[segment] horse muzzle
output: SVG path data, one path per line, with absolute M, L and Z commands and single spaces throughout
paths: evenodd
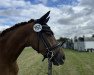
M 58 66 L 60 65 L 63 65 L 65 61 L 65 55 L 63 55 L 60 53 L 56 54 L 51 60 L 53 63 L 53 64 Z

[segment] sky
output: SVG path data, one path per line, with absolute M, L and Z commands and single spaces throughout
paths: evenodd
M 48 11 L 50 10 L 51 11 L 50 15 L 50 19 L 48 23 L 48 24 L 51 28 L 55 34 L 56 39 L 57 38 L 62 37 L 74 38 L 72 37 L 79 36 L 77 37 L 85 35 L 86 36 L 92 36 L 90 35 L 94 34 L 94 24 L 93 26 L 94 22 L 94 0 L 3 0 L 5 1 L 0 0 L 0 31 L 4 31 L 3 30 L 12 26 L 16 24 L 17 23 L 18 23 L 30 20 L 31 19 L 37 19 L 41 17 L 43 15 Z

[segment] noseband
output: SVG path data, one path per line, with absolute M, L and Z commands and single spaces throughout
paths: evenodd
M 62 45 L 62 43 L 56 44 L 52 46 L 50 44 L 47 39 L 43 34 L 44 33 L 45 35 L 47 31 L 48 33 L 49 31 L 50 35 L 53 35 L 53 33 L 48 25 L 44 25 L 36 24 L 38 25 L 34 24 L 37 26 L 36 29 L 33 28 L 36 33 L 37 31 L 38 41 L 38 50 L 37 50 L 39 53 L 39 41 L 41 40 L 46 49 L 43 60 L 42 61 L 46 60 L 45 59 L 45 58 L 49 58 L 51 61 L 53 59 L 55 55 L 54 51 L 56 50 L 54 49 L 60 48 Z M 38 31 L 38 29 L 39 29 L 39 30 Z

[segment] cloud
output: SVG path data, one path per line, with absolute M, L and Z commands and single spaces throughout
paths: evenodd
M 32 18 L 36 19 L 39 18 L 48 11 L 51 10 L 51 17 L 52 23 L 50 20 L 49 25 L 53 25 L 52 21 L 53 23 L 55 21 L 54 18 L 55 20 L 54 16 L 58 16 L 60 11 L 60 10 L 56 8 L 53 8 L 45 6 L 42 4 L 40 4 L 34 5 L 29 2 L 26 2 L 22 0 L 20 2 L 15 0 L 13 0 L 13 2 L 10 0 L 5 0 L 5 1 L 3 4 L 2 2 L 0 6 L 2 6 L 2 9 L 0 9 L 0 16 L 3 16 L 7 18 L 0 18 L 0 21 L 2 26 L 0 28 L 2 31 L 3 25 L 6 29 L 5 24 L 8 26 L 10 25 L 10 26 L 14 25 L 14 24 L 19 22 L 26 21 L 30 20 Z M 54 11 L 59 11 L 59 12 L 54 13 L 56 12 Z M 1 5 L 4 4 L 6 5 Z M 20 4 L 21 2 L 21 6 Z M 44 11 L 41 11 L 42 10 Z
M 87 36 L 94 33 L 94 25 L 92 24 L 94 24 L 93 20 L 94 22 L 94 8 L 93 10 L 94 5 L 94 1 L 92 0 L 91 1 L 85 0 L 86 1 L 82 0 L 79 0 L 79 3 L 75 5 L 56 5 L 59 7 L 52 7 L 46 6 L 48 1 L 48 0 L 38 0 L 38 2 L 40 1 L 40 3 L 36 4 L 34 4 L 28 0 L 29 1 L 21 0 L 12 0 L 14 1 L 8 0 L 3 0 L 5 1 L 0 1 L 0 30 L 4 30 L 3 29 L 11 26 L 19 22 L 26 21 L 30 20 L 31 18 L 35 19 L 39 18 L 48 11 L 51 10 L 51 12 L 50 17 L 51 17 L 49 22 L 48 23 L 49 26 L 51 26 L 51 29 L 54 31 L 55 35 L 57 38 L 61 36 L 66 37 L 71 37 L 78 36 L 87 35 Z M 53 2 L 57 2 L 57 0 L 53 0 Z M 3 18 L 1 17 L 4 16 Z M 35 1 L 37 0 L 33 0 Z
M 2 31 L 6 29 L 7 28 L 8 28 L 10 27 L 6 25 L 4 26 L 0 25 L 0 31 Z
M 89 2 L 89 0 L 85 0 L 84 2 L 84 0 L 80 0 L 80 1 L 79 5 L 92 8 L 94 7 L 94 3 L 93 5 L 94 1 L 94 0 L 90 0 Z
M 94 24 L 93 26 L 94 22 L 93 23 L 94 19 L 94 8 L 93 10 L 94 4 L 91 2 L 94 2 L 93 0 L 89 1 L 87 0 L 83 1 L 85 0 L 80 0 L 79 4 L 76 6 L 67 6 L 63 7 L 62 6 L 62 11 L 64 15 L 61 15 L 61 16 L 60 20 L 59 18 L 57 22 L 61 25 L 62 25 L 66 28 L 66 32 L 63 33 L 64 35 L 68 37 L 81 36 L 86 35 L 87 36 L 91 34 L 94 34 Z M 68 8 L 66 9 L 65 7 L 66 7 Z M 63 28 L 62 29 L 63 31 Z

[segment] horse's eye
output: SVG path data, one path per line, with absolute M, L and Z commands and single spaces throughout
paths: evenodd
M 45 32 L 48 36 L 52 36 L 54 34 L 51 32 Z

